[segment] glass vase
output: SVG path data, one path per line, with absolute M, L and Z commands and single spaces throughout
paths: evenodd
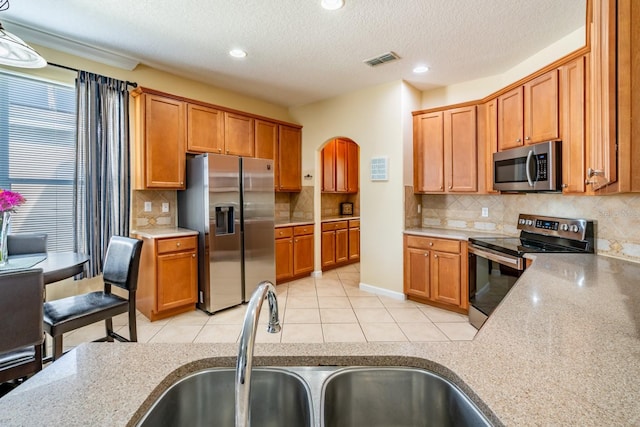
M 11 212 L 7 211 L 2 211 L 0 217 L 0 267 L 6 264 L 8 260 L 7 235 L 8 237 L 10 218 L 11 220 Z

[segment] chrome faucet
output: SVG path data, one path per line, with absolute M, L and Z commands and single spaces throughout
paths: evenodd
M 252 295 L 249 302 L 245 316 L 242 329 L 236 367 L 235 396 L 235 423 L 236 427 L 248 427 L 250 423 L 250 396 L 252 363 L 256 331 L 259 317 L 263 301 L 266 295 L 268 300 L 269 308 L 269 320 L 267 328 L 267 332 L 272 333 L 277 333 L 282 329 L 279 322 L 278 307 L 275 287 L 270 281 L 263 281 L 258 286 Z

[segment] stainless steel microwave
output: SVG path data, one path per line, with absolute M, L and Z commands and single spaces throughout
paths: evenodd
M 511 192 L 561 192 L 561 141 L 548 141 L 498 152 L 493 154 L 493 173 L 494 179 L 493 188 L 498 191 Z

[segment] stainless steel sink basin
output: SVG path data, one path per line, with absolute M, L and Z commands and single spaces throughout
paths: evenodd
M 347 368 L 337 371 L 325 380 L 322 390 L 321 405 L 322 411 L 322 424 L 327 427 L 346 426 L 485 426 L 491 425 L 470 399 L 456 386 L 447 380 L 429 371 L 411 368 L 362 367 L 363 368 Z
M 200 371 L 180 380 L 163 393 L 137 425 L 146 427 L 155 426 L 229 426 L 234 427 L 234 405 L 235 369 L 227 368 Z M 274 368 L 254 368 L 252 377 L 250 406 L 252 426 L 311 426 L 313 421 L 311 401 L 309 387 L 296 373 Z

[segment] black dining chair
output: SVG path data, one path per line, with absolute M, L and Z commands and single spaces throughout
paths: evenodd
M 21 379 L 42 370 L 42 355 L 41 351 L 44 336 L 43 331 L 43 294 L 44 290 L 42 269 L 33 269 L 0 273 L 0 383 Z
M 8 255 L 22 255 L 40 253 L 47 253 L 47 234 L 34 232 L 35 233 L 25 233 L 11 234 L 7 235 L 7 247 Z
M 53 353 L 52 360 L 56 360 L 62 355 L 63 345 L 63 334 L 70 331 L 104 320 L 106 327 L 106 336 L 94 341 L 108 341 L 113 342 L 114 338 L 122 342 L 137 342 L 136 313 L 136 295 L 142 240 L 118 236 L 113 236 L 110 240 L 104 262 L 103 273 L 104 290 L 73 296 L 44 303 L 44 331 L 53 338 Z M 128 312 L 129 340 L 113 331 L 112 317 Z M 112 285 L 128 291 L 128 300 L 112 293 Z

